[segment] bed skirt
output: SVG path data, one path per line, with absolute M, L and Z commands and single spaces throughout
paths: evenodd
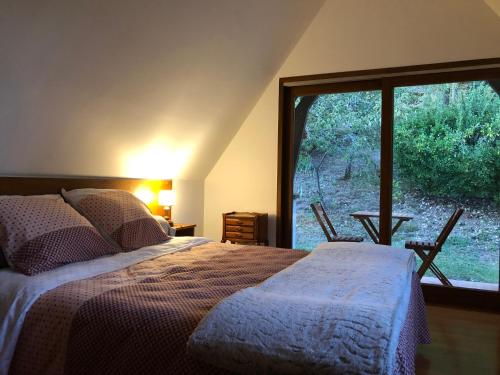
M 406 319 L 399 337 L 399 341 L 396 351 L 396 362 L 394 368 L 394 373 L 400 375 L 410 375 L 415 374 L 415 369 L 416 353 L 418 344 L 430 344 L 431 341 L 428 329 L 426 314 L 425 303 L 418 275 L 414 272 L 412 276 L 412 289 Z

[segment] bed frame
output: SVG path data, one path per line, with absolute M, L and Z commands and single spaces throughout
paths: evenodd
M 147 188 L 155 192 L 162 190 L 170 190 L 172 187 L 172 180 L 152 180 L 131 178 L 111 177 L 86 177 L 74 176 L 70 177 L 48 176 L 0 176 L 0 195 L 28 195 L 51 194 L 59 194 L 62 188 L 69 190 L 81 188 L 119 189 L 133 192 L 138 189 L 143 188 Z M 153 202 L 149 207 L 153 213 L 163 215 L 163 207 L 158 206 L 157 202 Z

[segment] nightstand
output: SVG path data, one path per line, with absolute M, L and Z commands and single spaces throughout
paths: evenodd
M 268 246 L 268 235 L 267 231 L 268 223 L 268 215 L 263 213 L 247 212 L 232 212 L 223 214 L 223 233 L 221 242 L 229 241 L 232 243 L 263 245 Z
M 194 236 L 194 232 L 196 225 L 197 224 L 175 224 L 171 227 L 176 230 L 175 236 L 178 237 L 190 236 Z

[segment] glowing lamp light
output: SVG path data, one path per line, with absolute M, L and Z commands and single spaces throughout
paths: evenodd
M 175 205 L 176 201 L 176 194 L 175 190 L 160 190 L 158 196 L 158 202 L 160 206 L 164 206 L 166 219 L 167 218 L 168 220 L 171 214 L 171 206 Z
M 149 205 L 153 202 L 155 198 L 155 194 L 150 189 L 146 188 L 140 188 L 134 192 L 134 195 L 144 203 L 144 204 Z
M 160 190 L 158 198 L 158 201 L 161 206 L 171 206 L 175 205 L 176 201 L 176 194 L 175 190 Z

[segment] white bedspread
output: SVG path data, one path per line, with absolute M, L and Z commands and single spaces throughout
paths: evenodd
M 415 257 L 412 251 L 373 244 L 331 243 L 322 245 L 311 254 L 257 286 L 242 290 L 222 301 L 202 320 L 188 342 L 188 351 L 197 357 L 210 363 L 242 373 L 287 373 L 343 374 L 347 373 L 366 374 L 392 374 L 400 331 L 407 313 L 411 287 L 411 276 L 415 266 Z
M 124 268 L 137 263 L 166 254 L 188 249 L 192 247 L 209 242 L 205 237 L 175 237 L 166 243 L 142 248 L 131 252 L 98 258 L 90 261 L 71 264 L 33 276 L 28 276 L 5 269 L 0 270 L 0 375 L 7 374 L 19 335 L 21 331 L 26 314 L 36 299 L 44 293 L 65 283 L 92 277 Z

